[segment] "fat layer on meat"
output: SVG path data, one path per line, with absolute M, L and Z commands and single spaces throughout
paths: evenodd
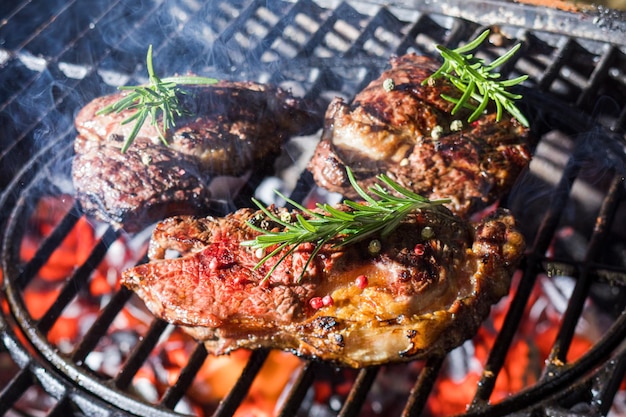
M 360 185 L 366 188 L 375 182 L 378 174 L 385 173 L 406 188 L 432 199 L 450 198 L 448 207 L 458 215 L 466 217 L 492 203 L 509 191 L 519 174 L 529 163 L 531 158 L 528 130 L 507 114 L 497 121 L 495 111 L 488 112 L 473 123 L 466 122 L 470 111 L 462 109 L 455 116 L 451 115 L 454 104 L 441 98 L 441 94 L 456 97 L 460 94 L 446 79 L 438 79 L 433 83 L 422 85 L 423 81 L 440 66 L 428 57 L 412 54 L 391 58 L 391 67 L 354 97 L 353 103 L 347 103 L 341 98 L 335 98 L 327 108 L 323 135 L 308 166 L 318 186 L 351 198 L 357 197 L 346 173 L 346 167 L 350 167 Z
M 149 262 L 124 271 L 121 283 L 136 292 L 155 315 L 179 326 L 204 343 L 210 352 L 224 354 L 238 348 L 270 348 L 287 350 L 301 356 L 326 360 L 353 367 L 403 361 L 443 354 L 473 336 L 493 304 L 508 292 L 511 276 L 524 251 L 524 241 L 508 211 L 501 209 L 474 225 L 463 221 L 444 208 L 411 213 L 390 236 L 377 236 L 348 246 L 324 245 L 305 271 L 304 266 L 312 255 L 313 245 L 304 243 L 285 259 L 266 280 L 266 275 L 286 249 L 255 269 L 263 253 L 239 244 L 258 235 L 246 222 L 251 222 L 266 229 L 279 230 L 282 226 L 273 223 L 261 212 L 243 208 L 222 218 L 178 216 L 167 219 L 157 225 L 150 243 Z M 380 241 L 380 253 L 369 249 L 372 238 Z M 273 208 L 278 216 L 290 215 L 295 221 L 295 213 Z M 171 260 L 166 254 L 177 251 L 181 256 Z
M 160 142 L 156 126 L 145 122 L 136 139 L 126 153 L 121 154 L 121 148 L 135 123 L 121 123 L 133 113 L 126 111 L 96 116 L 98 111 L 120 99 L 126 92 L 96 98 L 79 111 L 75 123 L 78 135 L 75 141 L 75 155 L 72 166 L 72 174 L 77 196 L 84 210 L 91 215 L 133 231 L 170 215 L 196 213 L 207 207 L 211 197 L 209 185 L 216 175 L 239 176 L 259 165 L 268 166 L 279 153 L 283 143 L 290 136 L 312 133 L 320 127 L 315 112 L 300 99 L 277 87 L 251 82 L 221 81 L 215 85 L 201 86 L 184 86 L 185 93 L 178 98 L 189 115 L 176 120 L 176 125 L 167 134 L 167 147 Z

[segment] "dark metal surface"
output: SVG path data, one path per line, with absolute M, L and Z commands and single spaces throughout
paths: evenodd
M 442 14 L 478 23 L 485 26 L 501 24 L 505 20 L 517 26 L 534 31 L 549 32 L 579 39 L 588 39 L 611 43 L 618 45 L 626 45 L 626 12 L 611 9 L 600 6 L 586 7 L 580 2 L 569 2 L 579 8 L 577 12 L 557 8 L 541 7 L 530 7 L 523 2 L 518 2 L 495 0 L 394 0 L 391 4 L 401 7 L 412 9 L 418 9 L 430 13 Z M 391 2 L 375 1 L 380 4 L 390 4 Z
M 130 351 L 118 373 L 111 378 L 94 373 L 84 362 L 133 295 L 123 288 L 102 304 L 99 314 L 79 344 L 68 353 L 49 342 L 48 333 L 71 302 L 86 288 L 95 269 L 121 233 L 107 228 L 88 257 L 64 283 L 58 297 L 41 319 L 34 320 L 25 305 L 23 292 L 82 215 L 78 206 L 72 206 L 29 262 L 20 262 L 19 247 L 35 203 L 45 196 L 72 192 L 68 167 L 72 156 L 73 118 L 79 108 L 94 97 L 114 91 L 118 85 L 145 82 L 144 58 L 147 45 L 154 44 L 156 69 L 159 74 L 192 72 L 232 79 L 249 79 L 280 84 L 318 103 L 321 117 L 326 104 L 335 94 L 350 98 L 386 66 L 389 55 L 411 52 L 434 54 L 434 44 L 457 45 L 489 25 L 495 30 L 491 45 L 480 51 L 491 58 L 519 41 L 523 52 L 503 71 L 510 75 L 529 74 L 521 106 L 532 122 L 532 130 L 541 139 L 538 150 L 557 132 L 571 147 L 536 156 L 537 167 L 562 159 L 564 166 L 545 177 L 531 169 L 504 203 L 512 209 L 521 222 L 530 247 L 512 301 L 467 415 L 563 414 L 581 398 L 598 414 L 606 414 L 626 370 L 626 351 L 620 346 L 626 334 L 624 290 L 626 282 L 624 210 L 625 206 L 626 52 L 623 22 L 610 13 L 589 22 L 590 15 L 578 15 L 498 2 L 398 1 L 387 7 L 377 3 L 308 1 L 104 1 L 43 1 L 3 2 L 0 6 L 0 188 L 0 229 L 2 233 L 2 313 L 0 317 L 0 351 L 19 369 L 0 390 L 0 415 L 8 414 L 18 399 L 31 387 L 39 387 L 52 404 L 46 415 L 119 415 L 172 416 L 208 353 L 199 344 L 175 383 L 154 403 L 140 399 L 129 390 L 131 381 L 170 326 L 156 318 Z M 557 269 L 577 279 L 542 380 L 496 404 L 488 403 L 539 275 L 552 276 Z M 566 360 L 574 329 L 589 298 L 599 289 L 618 289 L 610 314 L 613 322 L 604 336 L 580 360 L 570 364 Z M 435 357 L 423 364 L 400 409 L 403 416 L 420 415 L 447 359 Z M 332 366 L 308 361 L 287 393 L 279 415 L 307 414 L 307 395 L 315 381 L 332 372 Z M 342 416 L 359 415 L 384 367 L 358 371 L 338 414 Z M 216 416 L 233 415 L 269 354 L 259 350 L 252 355 L 239 381 L 215 411 Z M 568 252 L 550 255 L 558 228 L 568 226 L 585 237 L 582 258 Z M 295 170 L 284 179 L 296 201 L 302 201 L 314 187 L 309 174 Z M 263 178 L 254 178 L 233 203 L 247 201 Z M 290 165 L 297 146 L 291 142 L 276 172 Z M 582 182 L 600 194 L 598 202 L 576 191 Z

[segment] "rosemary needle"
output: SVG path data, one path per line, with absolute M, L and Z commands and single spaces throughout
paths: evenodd
M 510 80 L 500 80 L 501 74 L 493 71 L 515 55 L 521 44 L 517 44 L 507 52 L 489 64 L 483 60 L 473 56 L 470 52 L 478 48 L 491 32 L 485 29 L 477 38 L 465 45 L 455 49 L 450 49 L 438 44 L 437 48 L 444 60 L 440 68 L 423 81 L 422 85 L 427 84 L 432 80 L 443 77 L 450 81 L 453 85 L 463 93 L 459 99 L 442 94 L 441 97 L 456 104 L 450 114 L 454 114 L 461 108 L 467 108 L 474 110 L 468 118 L 468 122 L 472 122 L 479 118 L 491 100 L 496 104 L 496 121 L 501 119 L 503 110 L 507 111 L 519 121 L 525 127 L 529 126 L 528 121 L 514 102 L 523 96 L 512 93 L 506 89 L 519 84 L 528 79 L 526 74 Z M 477 106 L 470 102 L 470 98 L 478 102 Z
M 147 53 L 146 62 L 149 78 L 149 85 L 131 86 L 125 86 L 119 87 L 120 90 L 129 91 L 129 93 L 116 102 L 97 111 L 95 115 L 102 115 L 114 112 L 119 113 L 126 110 L 134 110 L 136 111 L 120 123 L 124 124 L 136 122 L 122 147 L 122 152 L 126 152 L 135 139 L 146 120 L 150 119 L 151 124 L 156 127 L 159 137 L 163 144 L 168 145 L 166 134 L 169 129 L 175 125 L 175 118 L 180 117 L 188 113 L 180 104 L 178 94 L 187 94 L 177 86 L 182 85 L 207 85 L 216 83 L 218 79 L 196 76 L 169 77 L 161 79 L 155 74 L 152 59 L 152 45 L 150 45 Z M 159 115 L 161 119 L 161 125 L 159 129 L 158 123 Z
M 277 266 L 299 246 L 304 243 L 312 243 L 315 247 L 303 269 L 302 275 L 323 245 L 332 241 L 338 247 L 353 244 L 377 233 L 384 237 L 392 233 L 409 213 L 424 208 L 435 207 L 449 202 L 450 199 L 430 200 L 404 188 L 384 174 L 376 176 L 386 187 L 378 183 L 368 189 L 369 194 L 358 185 L 349 167 L 347 172 L 351 185 L 365 202 L 358 202 L 347 200 L 343 202 L 350 210 L 342 211 L 328 204 L 317 204 L 318 211 L 310 210 L 277 192 L 276 193 L 303 213 L 296 214 L 294 221 L 282 219 L 265 207 L 257 199 L 252 200 L 268 218 L 282 227 L 281 231 L 268 231 L 248 221 L 249 226 L 261 234 L 254 239 L 241 242 L 241 245 L 263 250 L 276 246 L 255 265 L 256 269 L 285 249 L 287 250 L 265 276 L 265 280 L 273 273 Z

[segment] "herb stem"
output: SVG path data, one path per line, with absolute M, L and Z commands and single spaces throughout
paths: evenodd
M 119 100 L 97 111 L 95 115 L 105 115 L 113 112 L 118 113 L 129 110 L 135 110 L 132 114 L 122 121 L 121 124 L 135 123 L 123 145 L 121 151 L 126 152 L 137 136 L 144 123 L 149 119 L 151 124 L 156 127 L 160 140 L 165 145 L 169 145 L 166 136 L 169 129 L 175 125 L 176 118 L 188 113 L 180 104 L 178 95 L 188 93 L 177 86 L 182 85 L 207 85 L 216 83 L 218 79 L 198 76 L 188 76 L 159 78 L 154 71 L 152 56 L 152 44 L 147 50 L 146 63 L 149 79 L 148 85 L 130 86 L 122 86 L 117 89 L 129 92 Z M 159 128 L 158 121 L 161 117 L 161 125 Z
M 504 54 L 489 64 L 470 53 L 476 49 L 482 44 L 489 34 L 490 30 L 485 30 L 477 38 L 465 45 L 452 50 L 441 45 L 436 46 L 444 60 L 440 68 L 423 81 L 424 86 L 432 80 L 443 77 L 450 81 L 454 86 L 462 92 L 462 97 L 456 98 L 442 94 L 441 97 L 455 104 L 451 112 L 452 116 L 462 108 L 467 108 L 473 110 L 467 120 L 471 123 L 479 118 L 491 101 L 495 102 L 496 108 L 496 121 L 501 120 L 503 108 L 520 122 L 523 126 L 528 127 L 529 123 L 514 102 L 523 96 L 505 90 L 525 81 L 529 76 L 524 75 L 508 80 L 500 80 L 501 74 L 493 71 L 498 67 L 505 63 L 515 55 L 521 44 L 517 44 Z M 470 99 L 474 100 L 478 105 L 473 104 Z
M 430 200 L 404 188 L 383 173 L 377 177 L 384 186 L 378 183 L 368 189 L 369 193 L 362 189 L 357 183 L 351 170 L 347 167 L 347 173 L 351 184 L 355 190 L 363 199 L 364 203 L 348 200 L 343 202 L 350 210 L 344 211 L 327 204 L 317 204 L 318 211 L 310 210 L 277 192 L 276 193 L 299 210 L 295 217 L 295 221 L 285 221 L 265 207 L 257 200 L 252 200 L 268 218 L 283 228 L 279 231 L 268 231 L 248 221 L 248 226 L 260 233 L 255 239 L 240 242 L 242 246 L 266 250 L 275 247 L 256 264 L 255 269 L 259 268 L 270 259 L 287 249 L 265 276 L 265 280 L 273 273 L 280 263 L 296 250 L 298 246 L 304 243 L 312 243 L 315 247 L 302 272 L 301 277 L 313 259 L 325 244 L 333 241 L 336 248 L 352 244 L 378 233 L 383 237 L 387 236 L 395 230 L 406 216 L 414 211 L 426 208 L 432 208 L 450 202 L 450 199 Z

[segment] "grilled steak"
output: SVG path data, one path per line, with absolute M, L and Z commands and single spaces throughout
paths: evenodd
M 354 97 L 350 105 L 337 97 L 328 106 L 322 138 L 308 167 L 319 186 L 350 198 L 356 197 L 346 174 L 346 165 L 352 169 L 360 185 L 366 188 L 374 182 L 376 174 L 385 173 L 403 186 L 431 199 L 450 198 L 452 202 L 447 206 L 458 215 L 465 217 L 490 204 L 509 191 L 519 174 L 530 162 L 528 130 L 512 118 L 504 115 L 498 123 L 494 112 L 487 113 L 475 122 L 467 125 L 468 110 L 461 111 L 454 116 L 450 114 L 454 104 L 441 98 L 441 93 L 458 98 L 460 93 L 446 80 L 439 79 L 432 85 L 421 86 L 422 82 L 438 68 L 438 64 L 427 57 L 411 54 L 391 59 L 391 67 Z M 393 80 L 392 90 L 388 80 Z
M 120 124 L 130 115 L 128 111 L 96 116 L 97 111 L 118 100 L 124 92 L 98 98 L 87 104 L 76 117 L 77 136 L 72 171 L 73 179 L 79 201 L 86 212 L 96 217 L 134 231 L 152 222 L 174 214 L 193 213 L 206 206 L 211 197 L 209 185 L 213 177 L 221 175 L 240 175 L 260 164 L 271 167 L 272 158 L 278 154 L 285 139 L 293 135 L 311 133 L 320 128 L 315 114 L 306 109 L 303 102 L 279 88 L 251 82 L 221 82 L 213 86 L 184 86 L 187 93 L 179 96 L 184 108 L 189 111 L 190 116 L 177 120 L 175 128 L 168 132 L 169 147 L 161 145 L 157 130 L 149 123 L 145 123 L 135 141 L 126 153 L 119 152 L 134 124 Z
M 371 239 L 338 248 L 331 242 L 323 246 L 305 272 L 303 268 L 315 249 L 309 244 L 301 245 L 264 281 L 266 274 L 282 254 L 278 254 L 256 269 L 261 253 L 239 243 L 254 238 L 258 233 L 247 225 L 247 220 L 266 229 L 280 230 L 281 226 L 274 223 L 259 211 L 241 209 L 222 218 L 179 216 L 166 219 L 154 229 L 149 251 L 149 262 L 123 272 L 122 283 L 136 292 L 156 316 L 180 326 L 204 344 L 211 353 L 223 354 L 238 348 L 273 348 L 291 351 L 298 355 L 326 360 L 353 367 L 403 361 L 443 354 L 472 336 L 488 313 L 491 305 L 507 293 L 512 273 L 523 252 L 524 242 L 509 213 L 503 208 L 474 225 L 463 221 L 443 207 L 411 213 L 390 236 L 376 237 L 382 245 L 379 252 L 369 250 Z M 288 215 L 295 221 L 295 213 L 273 208 L 278 216 Z M 182 256 L 171 259 L 171 251 L 176 251 Z

